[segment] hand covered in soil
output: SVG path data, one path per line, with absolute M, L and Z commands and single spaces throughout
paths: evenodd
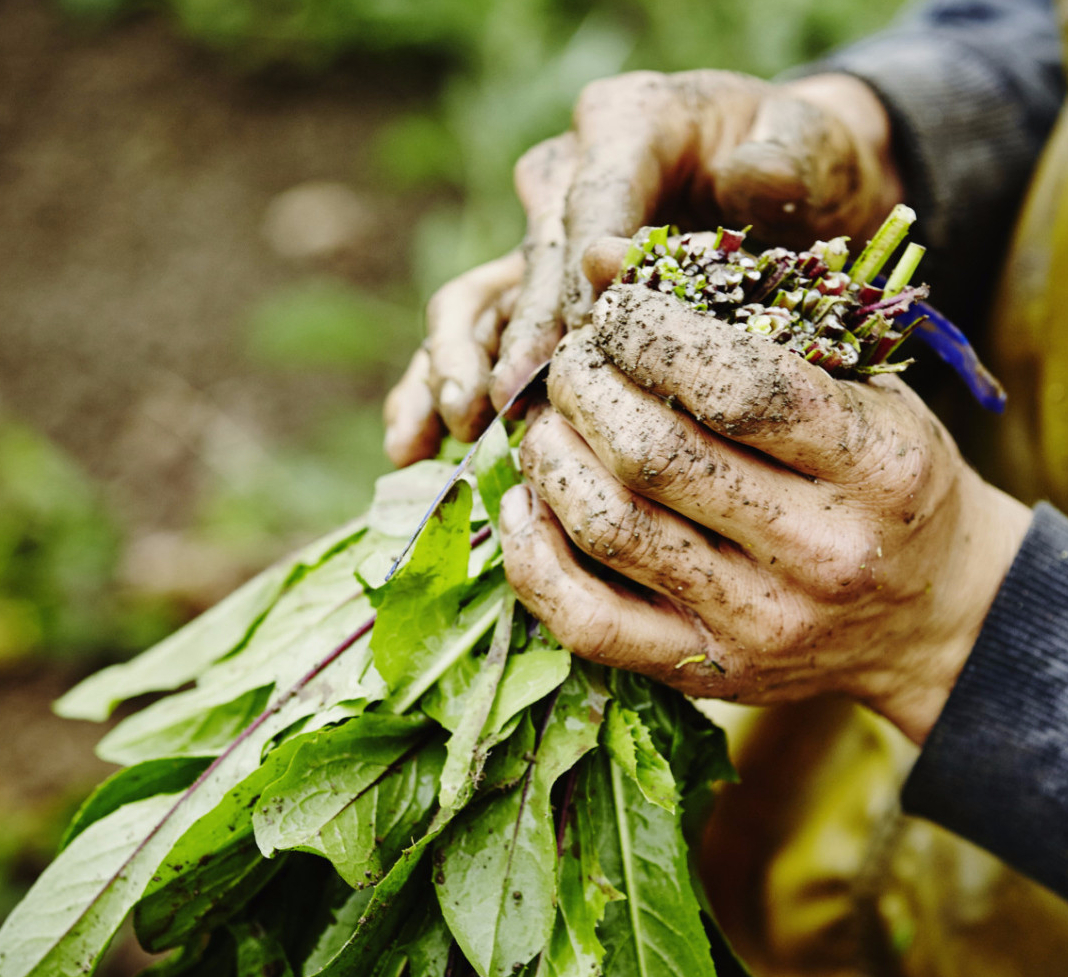
M 520 452 L 529 483 L 506 494 L 500 515 L 507 574 L 522 600 L 566 646 L 582 656 L 645 673 L 691 694 L 758 703 L 794 700 L 826 692 L 846 693 L 887 716 L 916 742 L 922 742 L 949 693 L 1030 520 L 1027 508 L 984 482 L 965 464 L 945 430 L 915 394 L 894 376 L 863 383 L 839 381 L 785 349 L 639 286 L 612 286 L 594 307 L 593 324 L 571 333 L 556 351 L 549 380 L 550 407 L 531 425 Z
M 386 451 L 396 464 L 404 465 L 434 453 L 444 426 L 462 440 L 472 440 L 536 367 L 550 356 L 565 327 L 574 328 L 586 319 L 595 294 L 582 269 L 588 245 L 603 235 L 629 236 L 646 223 L 677 223 L 683 227 L 754 224 L 754 236 L 777 245 L 807 244 L 816 238 L 845 234 L 864 240 L 903 193 L 890 155 L 889 122 L 881 103 L 864 83 L 845 75 L 818 75 L 779 86 L 735 73 L 706 70 L 667 75 L 640 71 L 587 85 L 576 106 L 572 131 L 534 147 L 516 164 L 516 187 L 528 218 L 522 250 L 480 267 L 443 286 L 428 305 L 428 341 L 386 401 Z

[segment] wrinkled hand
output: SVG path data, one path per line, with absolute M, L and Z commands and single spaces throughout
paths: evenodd
M 687 228 L 754 225 L 754 235 L 777 245 L 806 245 L 815 238 L 844 234 L 862 238 L 871 233 L 903 192 L 890 155 L 889 121 L 878 99 L 861 81 L 844 75 L 820 75 L 779 86 L 735 73 L 706 70 L 667 75 L 640 71 L 587 85 L 577 104 L 572 132 L 532 148 L 516 165 L 516 187 L 528 218 L 523 250 L 483 266 L 445 285 L 428 305 L 428 342 L 387 400 L 387 454 L 401 466 L 435 451 L 443 424 L 461 440 L 472 440 L 540 362 L 548 358 L 566 327 L 575 328 L 586 319 L 595 294 L 582 270 L 588 246 L 603 235 L 630 236 L 644 224 L 673 222 Z
M 556 352 L 548 385 L 552 405 L 529 429 L 520 456 L 537 498 L 523 485 L 507 494 L 500 513 L 506 570 L 521 599 L 566 646 L 583 656 L 643 672 L 692 694 L 768 704 L 833 691 L 852 695 L 885 715 L 921 743 L 954 682 L 1030 520 L 1027 508 L 982 481 L 964 462 L 943 427 L 909 388 L 889 375 L 865 383 L 838 381 L 794 354 L 639 286 L 612 286 L 594 307 L 593 324 L 570 334 Z

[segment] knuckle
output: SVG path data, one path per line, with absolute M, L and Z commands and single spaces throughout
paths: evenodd
M 617 462 L 617 475 L 623 483 L 635 491 L 658 498 L 686 498 L 694 494 L 706 473 L 707 461 L 693 433 L 675 424 L 672 416 L 665 418 L 655 416 L 642 418 L 645 422 L 640 430 L 627 430 L 628 437 L 616 439 L 620 446 Z
M 662 91 L 668 84 L 668 77 L 662 73 L 651 71 L 636 71 L 594 80 L 584 86 L 577 99 L 574 116 L 576 125 L 580 127 L 592 117 L 600 114 L 607 109 L 613 111 L 622 106 L 629 107 L 632 99 L 644 92 Z
M 658 533 L 638 502 L 633 499 L 625 502 L 620 499 L 591 500 L 570 529 L 578 545 L 594 558 L 603 560 L 618 568 L 638 567 L 648 563 L 658 548 Z
M 821 599 L 833 603 L 846 603 L 854 601 L 866 593 L 875 585 L 874 562 L 880 552 L 880 545 L 874 533 L 863 527 L 854 527 L 848 531 L 839 533 L 816 543 L 811 547 L 811 591 Z

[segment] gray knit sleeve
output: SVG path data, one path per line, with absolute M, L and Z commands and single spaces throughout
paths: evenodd
M 978 640 L 905 785 L 902 798 L 905 811 L 928 818 L 973 841 L 1060 894 L 1068 898 L 1068 518 L 1043 503 L 1036 508 L 1032 524 L 985 621 Z
M 893 27 L 806 67 L 804 71 L 843 71 L 861 78 L 875 90 L 888 109 L 893 125 L 896 157 L 903 172 L 909 200 L 920 216 L 916 235 L 933 250 L 924 267 L 926 277 L 939 278 L 938 301 L 960 317 L 980 316 L 968 292 L 983 292 L 975 285 L 991 279 L 1033 168 L 1065 95 L 1061 46 L 1055 17 L 1049 0 L 934 0 L 914 9 Z

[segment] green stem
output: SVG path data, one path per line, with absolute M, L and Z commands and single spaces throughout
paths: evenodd
M 888 298 L 896 295 L 908 285 L 926 251 L 924 247 L 911 241 L 888 279 L 884 291 L 884 297 Z
M 911 225 L 916 220 L 916 214 L 912 209 L 902 204 L 898 204 L 893 209 L 850 270 L 850 276 L 855 283 L 866 284 L 878 274 L 895 249 L 899 246 L 906 236 Z

